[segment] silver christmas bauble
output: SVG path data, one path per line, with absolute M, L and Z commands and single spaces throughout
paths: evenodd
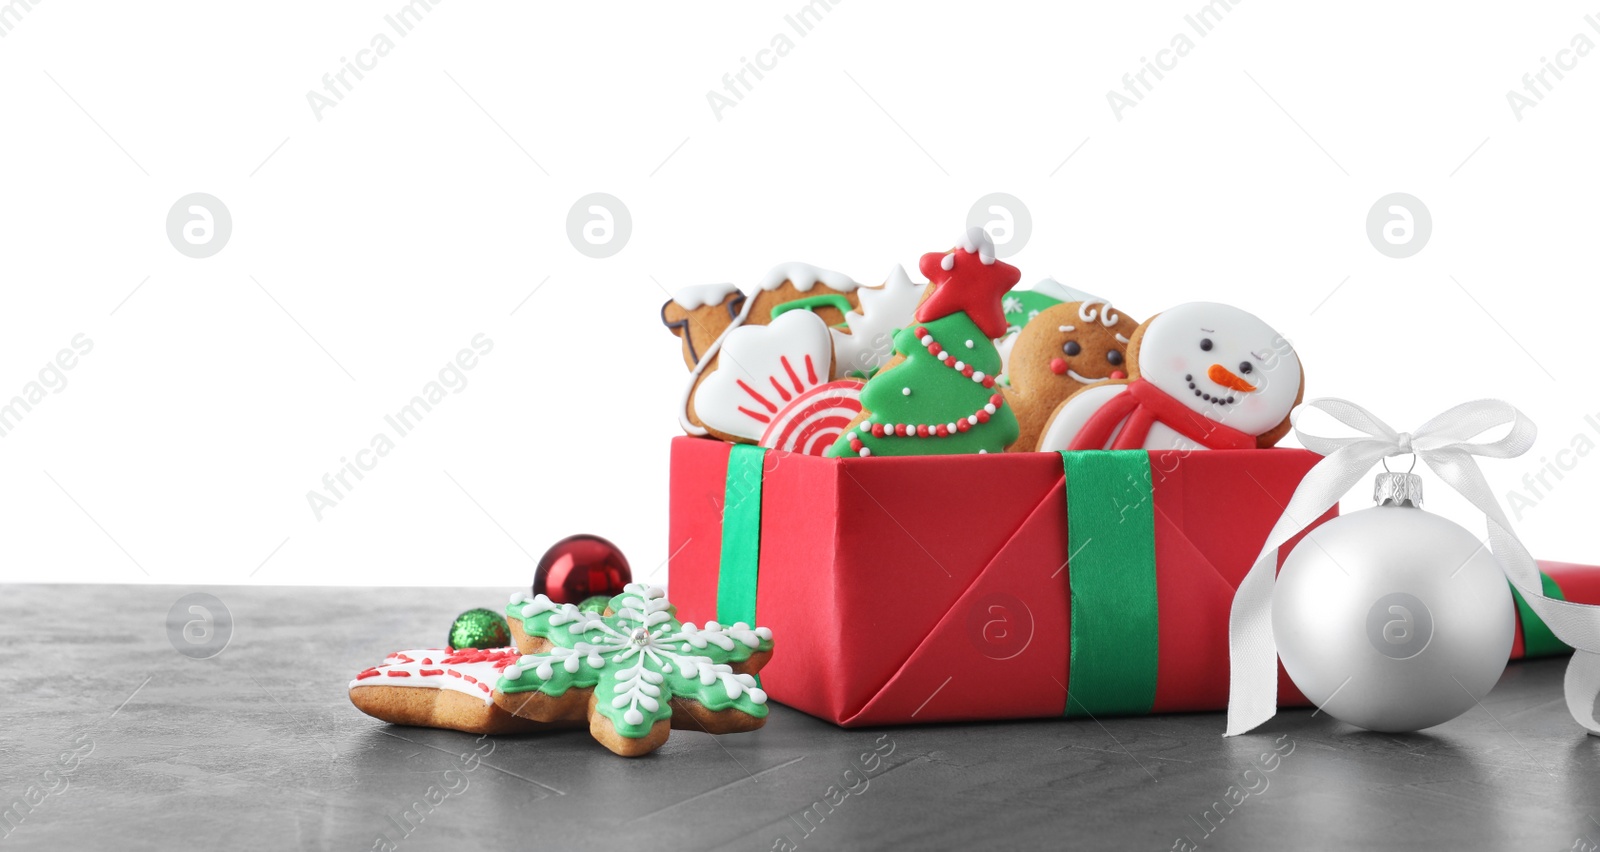
M 1420 509 L 1420 478 L 1407 474 L 1382 474 L 1377 488 L 1380 505 L 1338 518 L 1311 531 L 1287 557 L 1275 585 L 1272 610 L 1273 631 L 1284 669 L 1306 697 L 1334 718 L 1370 730 L 1390 732 L 1415 731 L 1445 722 L 1468 710 L 1493 687 L 1506 666 L 1515 627 L 1508 582 L 1497 560 L 1476 536 L 1452 522 Z

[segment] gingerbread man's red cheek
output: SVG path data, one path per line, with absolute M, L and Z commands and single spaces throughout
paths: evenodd
M 1052 372 L 1057 375 L 1061 375 L 1065 374 L 1068 368 L 1067 362 L 1061 358 L 1057 357 L 1050 360 L 1049 365 Z
M 1113 370 L 1110 374 L 1110 379 L 1117 380 L 1125 379 L 1127 376 L 1125 372 L 1119 369 L 1120 370 Z

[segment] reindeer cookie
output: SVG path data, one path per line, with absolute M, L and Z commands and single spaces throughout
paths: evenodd
M 725 283 L 692 286 L 680 290 L 662 306 L 660 314 L 663 324 L 675 335 L 681 338 L 684 360 L 691 371 L 711 345 L 740 316 L 746 297 L 735 285 Z
M 1037 449 L 1039 437 L 1052 413 L 1071 395 L 1091 384 L 1110 379 L 1123 379 L 1128 376 L 1127 349 L 1138 322 L 1100 300 L 1061 303 L 1038 312 L 1017 336 L 1011 351 L 1009 367 L 1010 387 L 1003 391 L 1018 419 L 1020 436 L 1007 450 L 1031 452 Z

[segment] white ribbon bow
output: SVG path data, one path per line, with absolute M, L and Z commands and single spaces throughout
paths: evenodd
M 1330 508 L 1383 458 L 1412 453 L 1486 516 L 1490 548 L 1511 583 L 1558 638 L 1575 649 L 1563 683 L 1571 716 L 1593 734 L 1600 735 L 1594 709 L 1600 690 L 1600 608 L 1544 597 L 1537 564 L 1515 534 L 1473 457 L 1512 458 L 1532 448 L 1537 428 L 1518 410 L 1504 401 L 1488 399 L 1461 404 L 1431 419 L 1413 433 L 1398 432 L 1358 405 L 1341 399 L 1325 398 L 1303 404 L 1290 419 L 1304 447 L 1325 456 L 1303 479 L 1235 595 L 1230 616 L 1230 697 L 1226 737 L 1246 733 L 1271 718 L 1276 710 L 1278 662 L 1270 615 L 1278 548 Z M 1356 437 L 1332 438 L 1309 434 L 1300 428 L 1301 415 L 1313 407 L 1364 434 Z M 1510 423 L 1510 431 L 1497 441 L 1468 443 L 1488 430 Z

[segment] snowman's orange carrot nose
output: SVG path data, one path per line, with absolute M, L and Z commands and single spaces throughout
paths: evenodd
M 1223 387 L 1242 392 L 1253 392 L 1257 388 L 1219 364 L 1212 364 L 1208 371 L 1208 376 L 1211 381 Z

